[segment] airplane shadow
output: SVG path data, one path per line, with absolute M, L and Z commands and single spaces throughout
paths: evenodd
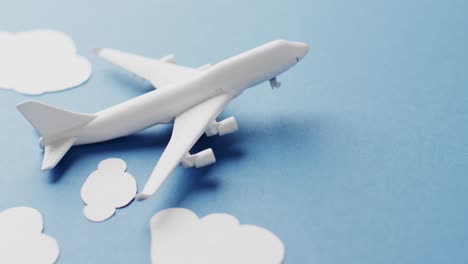
M 50 171 L 50 176 L 49 180 L 52 184 L 58 182 L 64 175 L 68 169 L 74 165 L 75 161 L 85 156 L 109 153 L 109 154 L 117 152 L 124 152 L 137 149 L 150 149 L 161 148 L 166 145 L 170 138 L 172 126 L 164 125 L 159 125 L 163 128 L 156 130 L 147 131 L 108 141 L 94 144 L 75 146 L 71 148 L 55 168 Z
M 270 142 L 280 141 L 284 143 L 290 142 L 292 144 L 305 143 L 304 133 L 312 133 L 316 128 L 315 126 L 309 127 L 311 122 L 299 117 L 279 117 L 278 120 L 269 122 L 241 121 L 239 131 L 230 135 L 209 137 L 203 136 L 192 149 L 190 153 L 196 153 L 207 148 L 213 148 L 217 162 L 213 165 L 197 169 L 193 168 L 185 169 L 182 175 L 177 175 L 177 177 L 182 177 L 177 183 L 177 191 L 170 195 L 164 204 L 171 206 L 179 206 L 189 197 L 198 193 L 206 191 L 212 191 L 218 188 L 219 184 L 218 175 L 214 173 L 217 167 L 216 164 L 242 159 L 248 156 L 249 151 L 246 146 L 255 146 L 258 140 Z M 75 161 L 87 155 L 96 155 L 106 153 L 112 154 L 140 149 L 163 149 L 169 141 L 172 129 L 172 125 L 161 125 L 160 129 L 152 129 L 128 136 L 100 143 L 73 147 L 56 167 L 49 172 L 49 182 L 54 183 L 58 182 L 64 175 L 68 169 L 72 167 Z M 267 125 L 267 129 L 261 126 Z M 220 118 L 227 115 L 222 115 Z
M 192 168 L 184 169 L 182 175 L 176 175 L 181 178 L 177 183 L 177 191 L 168 198 L 164 204 L 174 207 L 180 206 L 187 198 L 205 191 L 213 191 L 217 189 L 219 185 L 219 180 L 217 170 L 220 164 L 227 162 L 232 162 L 244 158 L 247 152 L 238 145 L 245 139 L 243 135 L 230 134 L 225 136 L 202 137 L 192 150 L 191 153 L 196 153 L 208 148 L 212 148 L 216 158 L 216 164 L 200 168 Z
M 219 186 L 222 173 L 219 173 L 217 164 L 241 159 L 248 158 L 249 154 L 251 147 L 260 146 L 266 142 L 273 142 L 277 141 L 283 144 L 300 145 L 307 149 L 317 142 L 311 140 L 320 128 L 315 121 L 309 122 L 302 118 L 294 117 L 282 117 L 267 124 L 267 128 L 259 127 L 259 122 L 241 122 L 239 131 L 231 135 L 210 137 L 202 137 L 192 150 L 192 154 L 211 147 L 215 154 L 217 160 L 214 165 L 209 166 L 198 169 L 193 168 L 185 169 L 182 175 L 176 175 L 181 178 L 176 184 L 176 191 L 168 198 L 164 201 L 164 205 L 170 207 L 181 207 L 189 198 L 207 191 L 215 191 Z M 243 173 L 239 173 L 239 177 L 242 177 Z M 248 127 L 249 129 L 242 129 Z M 257 143 L 260 141 L 264 143 Z M 313 151 L 311 150 L 311 156 Z

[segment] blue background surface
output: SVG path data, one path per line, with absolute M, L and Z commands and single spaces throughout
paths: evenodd
M 61 248 L 60 263 L 149 263 L 150 239 L 148 221 L 153 214 L 164 208 L 176 206 L 190 208 L 201 216 L 216 212 L 226 212 L 237 216 L 242 223 L 257 224 L 273 231 L 282 239 L 286 247 L 286 263 L 468 263 L 468 174 L 468 64 L 467 1 L 370 1 L 311 1 L 307 0 L 285 1 L 20 1 L 2 1 L 0 12 L 0 27 L 11 32 L 45 27 L 61 30 L 73 36 L 80 52 L 92 61 L 94 76 L 84 86 L 63 92 L 33 97 L 0 90 L 0 122 L 2 126 L 0 165 L 3 170 L 0 179 L 0 209 L 21 205 L 33 206 L 43 213 L 46 232 L 58 240 Z M 214 165 L 200 170 L 178 168 L 156 196 L 144 202 L 135 202 L 120 211 L 108 222 L 97 224 L 88 222 L 83 216 L 80 189 L 86 178 L 103 158 L 116 157 L 125 159 L 141 190 L 170 136 L 170 126 L 157 127 L 136 135 L 100 144 L 73 148 L 55 170 L 43 173 L 39 170 L 42 157 L 36 133 L 14 108 L 22 100 L 33 99 L 80 112 L 91 113 L 144 93 L 150 85 L 93 56 L 91 49 L 97 47 L 111 47 L 155 57 L 175 52 L 179 63 L 192 66 L 215 62 L 276 38 L 305 41 L 311 45 L 311 52 L 300 64 L 279 78 L 283 83 L 282 88 L 272 92 L 266 83 L 253 88 L 231 103 L 223 116 L 235 115 L 241 130 L 228 136 L 202 139 L 196 148 L 212 147 L 219 161 Z

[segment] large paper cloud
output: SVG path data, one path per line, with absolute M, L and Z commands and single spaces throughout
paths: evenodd
M 28 263 L 41 264 L 50 264 L 55 263 L 59 255 L 59 247 L 56 240 L 46 235 L 42 234 L 43 227 L 42 216 L 37 210 L 27 207 L 15 207 L 0 212 L 0 263 L 17 264 L 24 264 Z
M 267 230 L 254 225 L 240 225 L 236 218 L 227 214 L 212 214 L 200 219 L 190 210 L 178 208 L 164 210 L 154 215 L 150 221 L 151 233 L 151 255 L 152 263 L 157 264 L 241 264 L 281 264 L 284 257 L 284 247 L 282 243 L 274 234 Z
M 88 60 L 81 56 L 77 55 L 76 47 L 72 39 L 64 33 L 51 30 L 35 30 L 16 33 L 4 32 L 0 31 L 0 88 L 9 89 L 26 94 L 36 95 L 48 92 L 58 91 L 77 86 L 89 79 L 91 72 L 91 66 Z

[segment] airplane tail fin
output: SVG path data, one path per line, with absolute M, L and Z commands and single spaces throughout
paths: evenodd
M 95 115 L 90 115 L 72 112 L 33 101 L 27 101 L 17 105 L 17 108 L 22 114 L 41 135 L 51 143 L 45 146 L 44 151 L 44 157 L 42 167 L 43 170 L 53 168 L 61 159 L 74 143 L 77 137 L 60 138 L 60 134 L 61 133 L 78 126 L 86 124 L 95 118 Z M 57 141 L 53 141 L 54 137 L 59 138 Z
M 45 138 L 49 138 L 58 135 L 58 134 L 67 130 L 87 123 L 94 119 L 95 115 L 90 115 L 72 112 L 33 101 L 27 101 L 17 105 L 17 108 L 22 114 L 41 135 Z

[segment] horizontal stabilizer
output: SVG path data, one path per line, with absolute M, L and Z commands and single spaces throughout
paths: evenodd
M 94 119 L 96 115 L 90 115 L 72 112 L 33 101 L 27 101 L 17 105 L 17 108 L 30 123 L 39 131 L 42 136 L 47 137 L 53 136 L 67 130 L 87 123 Z
M 57 164 L 63 157 L 71 147 L 77 138 L 76 137 L 72 137 L 70 138 L 66 138 L 45 146 L 44 151 L 44 155 L 41 169 L 44 170 L 48 170 L 56 166 Z

